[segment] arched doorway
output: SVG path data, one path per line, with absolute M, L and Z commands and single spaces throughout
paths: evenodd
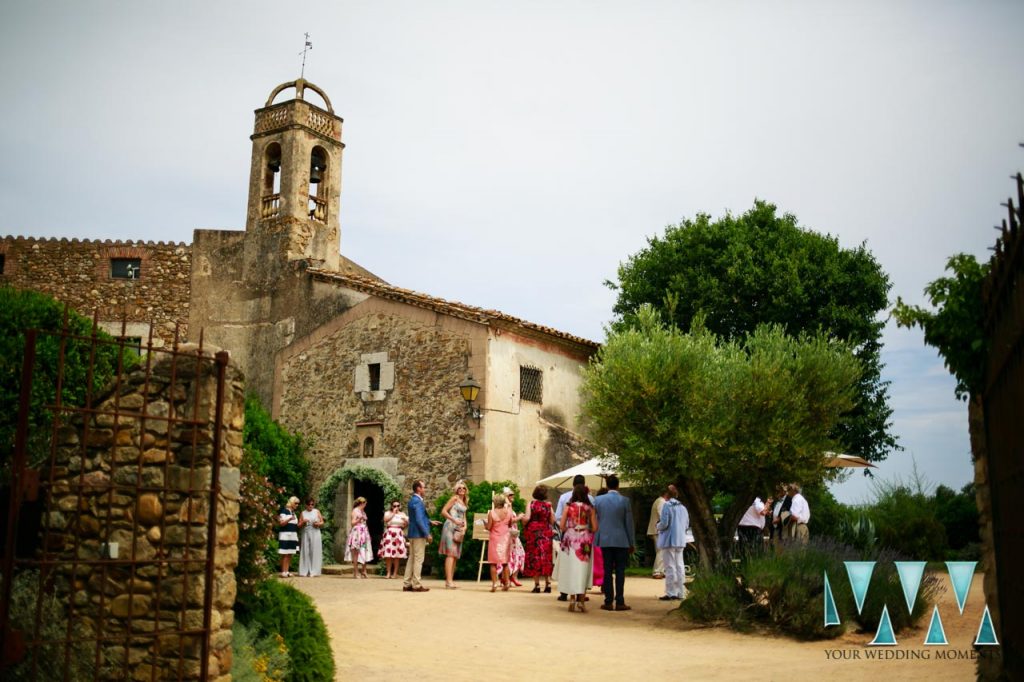
M 385 500 L 385 492 L 379 485 L 369 480 L 359 479 L 352 479 L 352 492 L 353 498 L 364 497 L 368 501 L 365 510 L 367 517 L 367 524 L 371 538 L 373 550 L 373 559 L 371 563 L 377 563 L 377 553 L 384 530 L 383 519 Z

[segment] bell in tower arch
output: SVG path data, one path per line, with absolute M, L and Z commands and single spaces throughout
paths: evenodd
M 323 179 L 323 173 L 327 166 L 326 158 L 319 149 L 315 149 L 311 156 L 310 175 L 309 182 L 312 184 L 319 184 Z

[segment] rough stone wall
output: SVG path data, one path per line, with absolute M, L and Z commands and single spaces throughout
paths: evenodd
M 169 356 L 156 361 L 150 374 L 138 370 L 98 401 L 96 414 L 72 420 L 58 432 L 56 472 L 44 521 L 44 543 L 58 562 L 56 588 L 60 600 L 69 603 L 76 632 L 115 638 L 104 647 L 104 679 L 122 679 L 129 670 L 133 679 L 150 680 L 155 668 L 156 679 L 199 679 L 205 591 L 216 395 L 216 367 L 209 356 L 197 367 L 194 351 L 191 357 L 179 357 L 175 369 Z M 232 611 L 236 593 L 234 570 L 238 557 L 239 468 L 242 456 L 243 386 L 238 371 L 228 365 L 225 386 L 216 524 L 208 679 L 230 681 Z M 118 543 L 117 557 L 104 554 L 104 544 Z
M 5 257 L 0 283 L 43 292 L 69 305 L 83 315 L 90 316 L 97 310 L 99 321 L 114 323 L 125 317 L 129 323 L 154 323 L 154 336 L 169 344 L 173 340 L 175 323 L 181 322 L 180 337 L 185 339 L 189 314 L 190 294 L 191 246 L 183 243 L 130 241 L 45 239 L 6 236 L 0 239 L 0 251 Z M 141 262 L 140 277 L 136 281 L 110 277 L 110 258 L 138 258 Z
M 235 361 L 246 377 L 247 389 L 257 394 L 265 406 L 271 405 L 272 398 L 275 354 L 294 340 L 305 336 L 366 297 L 338 286 L 314 281 L 306 271 L 307 261 L 285 261 L 281 259 L 288 233 L 261 234 L 258 239 L 242 231 L 196 230 L 193 243 L 192 300 L 189 322 L 192 329 L 203 329 L 205 341 L 230 350 Z M 258 260 L 248 252 L 257 244 L 266 251 Z
M 282 423 L 312 439 L 311 460 L 311 480 L 315 489 L 334 471 L 344 464 L 358 464 L 361 453 L 355 430 L 357 422 L 382 421 L 382 442 L 374 456 L 399 458 L 398 470 L 406 482 L 423 477 L 432 491 L 440 491 L 468 473 L 470 465 L 469 442 L 473 436 L 457 386 L 465 377 L 470 345 L 469 324 L 411 308 L 408 317 L 379 311 L 353 318 L 337 328 L 298 342 L 279 362 L 276 380 L 275 415 Z M 365 402 L 355 390 L 354 375 L 363 353 L 387 353 L 388 361 L 395 363 L 394 386 L 383 399 Z

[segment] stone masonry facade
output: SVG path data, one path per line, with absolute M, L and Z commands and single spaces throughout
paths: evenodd
M 465 376 L 470 346 L 468 334 L 430 322 L 438 316 L 420 310 L 408 317 L 378 311 L 359 317 L 345 317 L 298 343 L 280 363 L 276 382 L 280 396 L 275 403 L 275 415 L 282 423 L 312 439 L 310 479 L 314 490 L 333 472 L 347 463 L 357 465 L 363 454 L 354 424 L 379 423 L 382 427 L 382 441 L 373 456 L 399 458 L 399 472 L 406 482 L 422 477 L 431 489 L 440 491 L 467 474 L 470 464 L 469 443 L 472 431 L 465 416 L 465 406 L 456 387 Z M 355 375 L 364 354 L 385 354 L 394 367 L 394 388 L 373 395 L 356 392 Z
M 125 317 L 130 326 L 126 335 L 137 336 L 132 331 L 152 322 L 154 339 L 167 345 L 173 341 L 176 323 L 181 323 L 179 338 L 186 339 L 190 300 L 190 279 L 192 252 L 190 244 L 172 242 L 47 239 L 5 236 L 0 239 L 0 253 L 3 257 L 3 270 L 0 274 L 0 284 L 22 289 L 30 289 L 50 295 L 83 315 L 91 317 L 93 312 L 109 331 Z M 140 263 L 139 277 L 135 281 L 111 277 L 111 259 L 138 259 Z
M 134 679 L 199 679 L 203 634 L 216 398 L 216 366 L 208 355 L 197 361 L 195 348 L 184 347 L 192 356 L 156 359 L 150 371 L 136 370 L 96 400 L 97 409 L 86 417 L 76 416 L 58 430 L 55 468 L 43 523 L 47 555 L 57 561 L 55 587 L 79 635 L 107 637 L 100 679 L 121 679 L 128 670 Z M 221 427 L 220 471 L 216 515 L 207 679 L 229 682 L 238 533 L 239 490 L 245 391 L 239 372 L 227 364 Z

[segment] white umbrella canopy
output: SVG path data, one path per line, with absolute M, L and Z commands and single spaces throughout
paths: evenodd
M 607 456 L 593 458 L 563 471 L 552 474 L 538 481 L 536 485 L 545 485 L 550 487 L 562 489 L 571 487 L 573 478 L 577 475 L 583 475 L 587 486 L 594 492 L 602 487 L 607 476 L 616 472 L 618 461 L 614 455 Z M 620 481 L 620 487 L 632 487 L 630 483 L 625 481 Z
M 869 467 L 874 468 L 878 467 L 860 456 L 829 452 L 825 452 L 826 461 L 825 468 L 848 468 L 852 467 L 863 468 Z

